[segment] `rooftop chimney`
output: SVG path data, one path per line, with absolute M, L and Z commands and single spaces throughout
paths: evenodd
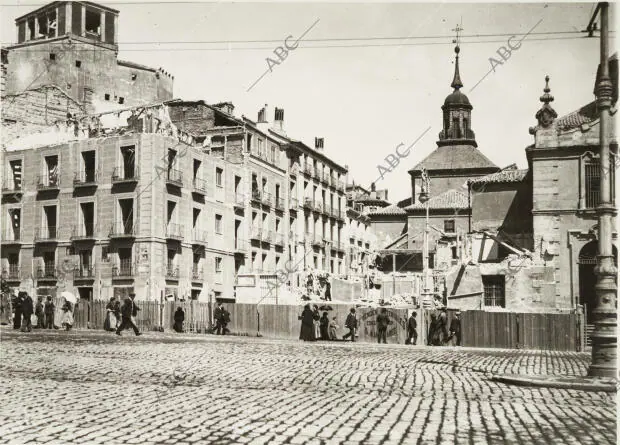
M 265 105 L 258 113 L 258 118 L 257 123 L 267 123 L 267 112 L 268 106 L 266 103 Z
M 276 107 L 275 109 L 274 116 L 274 129 L 277 131 L 284 133 L 283 120 L 284 122 L 284 110 Z
M 318 151 L 322 151 L 324 147 L 324 138 L 316 138 L 315 136 L 315 149 Z

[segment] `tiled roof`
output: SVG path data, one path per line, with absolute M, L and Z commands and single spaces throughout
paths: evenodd
M 580 127 L 584 124 L 588 124 L 598 119 L 596 103 L 593 101 L 578 110 L 559 118 L 555 121 L 555 125 L 561 130 L 565 131 Z
M 368 213 L 368 215 L 405 215 L 406 211 L 401 208 L 396 204 L 395 204 L 390 205 L 390 206 L 379 209 L 376 210 Z
M 428 202 L 429 209 L 465 209 L 469 207 L 468 202 L 468 195 L 457 190 L 450 190 L 431 198 Z M 427 205 L 417 202 L 416 203 L 405 208 L 407 210 L 412 210 L 425 209 Z
M 465 169 L 482 168 L 499 168 L 475 147 L 471 145 L 448 145 L 438 147 L 423 160 L 418 163 L 412 170 L 421 170 L 425 168 L 428 170 Z
M 507 169 L 499 172 L 484 176 L 473 179 L 470 182 L 473 184 L 504 183 L 510 183 L 519 182 L 523 181 L 526 177 L 529 169 Z

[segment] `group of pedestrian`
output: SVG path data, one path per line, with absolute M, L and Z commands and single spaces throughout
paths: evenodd
M 31 332 L 33 328 L 33 314 L 36 320 L 34 329 L 60 329 L 55 323 L 55 316 L 56 306 L 49 294 L 44 301 L 45 296 L 38 296 L 36 306 L 31 296 L 26 291 L 19 291 L 17 295 L 12 301 L 13 311 L 13 328 L 18 329 L 24 332 Z M 74 306 L 69 302 L 65 301 L 61 309 L 63 313 L 61 320 L 61 326 L 68 330 L 72 329 L 74 322 L 73 314 Z
M 448 321 L 447 308 L 443 306 L 438 314 L 432 313 L 428 334 L 428 346 L 441 346 L 445 345 L 454 338 L 457 346 L 461 346 L 461 332 L 460 311 L 455 312 L 454 316 L 451 321 L 448 328 Z
M 311 306 L 310 304 L 306 304 L 301 315 L 297 318 L 301 321 L 300 340 L 307 341 L 315 341 L 320 340 L 333 341 L 338 340 L 338 336 L 337 332 L 339 328 L 336 315 L 330 319 L 327 311 L 323 311 L 322 315 L 318 305 Z M 355 330 L 357 327 L 357 320 L 355 316 L 355 310 L 353 307 L 345 322 L 345 328 L 349 329 L 349 333 L 344 336 L 343 341 L 350 337 L 354 342 L 355 334 Z

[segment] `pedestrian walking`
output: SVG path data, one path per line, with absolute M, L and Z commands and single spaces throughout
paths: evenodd
M 328 313 L 327 312 L 323 312 L 322 316 L 320 319 L 320 327 L 321 339 L 324 340 L 328 340 L 330 339 L 329 332 L 329 325 L 330 321 L 328 317 Z
M 329 339 L 333 341 L 337 340 L 337 330 L 339 327 L 336 322 L 337 318 L 335 315 L 330 322 L 329 325 Z
M 22 322 L 22 310 L 25 292 L 19 291 L 13 302 L 14 313 L 13 318 L 13 329 L 20 329 Z
M 342 337 L 344 341 L 350 336 L 353 343 L 355 340 L 355 332 L 357 328 L 357 319 L 355 313 L 355 308 L 351 308 L 345 322 L 345 327 L 350 331 Z
M 37 318 L 37 323 L 36 328 L 39 329 L 43 329 L 45 326 L 45 320 L 44 307 L 43 296 L 38 296 L 35 310 L 35 314 Z
M 317 339 L 317 340 L 321 338 L 320 323 L 320 318 L 321 318 L 319 310 L 318 305 L 314 305 L 313 312 L 313 318 L 314 338 Z
M 33 301 L 29 294 L 23 291 L 21 309 L 22 318 L 21 329 L 24 332 L 31 332 L 32 328 L 32 323 L 31 318 L 34 312 Z
M 116 298 L 114 295 L 107 304 L 106 307 L 106 318 L 104 322 L 104 329 L 107 331 L 115 331 L 118 325 L 117 321 L 118 321 L 115 311 L 116 303 Z
M 63 314 L 61 321 L 61 326 L 64 326 L 66 331 L 71 330 L 74 323 L 73 310 L 73 306 L 70 302 L 66 301 L 65 302 L 62 307 Z
M 182 308 L 178 307 L 174 315 L 174 325 L 173 329 L 178 333 L 182 333 L 183 331 L 183 323 L 185 318 L 185 314 Z
M 417 321 L 416 319 L 417 313 L 414 309 L 411 314 L 408 320 L 407 325 L 407 337 L 406 344 L 416 345 L 417 341 Z
M 51 329 L 55 328 L 54 322 L 55 314 L 55 305 L 52 299 L 51 295 L 48 295 L 44 306 L 45 320 L 45 326 L 47 329 Z
M 450 333 L 449 340 L 453 338 L 457 339 L 455 340 L 456 346 L 461 346 L 461 328 L 460 311 L 458 311 L 454 314 L 454 318 L 451 320 L 450 327 Z
M 447 309 L 444 305 L 440 311 L 440 313 L 438 317 L 438 321 L 439 339 L 438 345 L 443 345 L 449 340 L 448 323 Z
M 386 308 L 381 308 L 381 309 L 376 319 L 378 343 L 382 343 L 387 344 L 387 329 L 390 321 L 388 316 Z
M 121 332 L 125 329 L 132 328 L 136 336 L 142 335 L 141 333 L 135 324 L 132 318 L 133 317 L 137 316 L 137 313 L 140 309 L 136 304 L 134 300 L 135 298 L 135 293 L 130 293 L 129 298 L 126 299 L 121 309 L 121 315 L 122 319 L 121 323 L 117 329 L 116 332 L 117 335 L 121 336 Z
M 430 346 L 434 346 L 437 344 L 437 340 L 436 335 L 438 333 L 438 329 L 437 314 L 433 312 L 432 312 L 430 316 L 431 318 L 429 325 L 428 335 L 427 340 L 427 344 Z
M 326 284 L 325 296 L 325 300 L 328 301 L 332 301 L 331 294 L 331 285 L 329 281 Z
M 300 336 L 300 340 L 307 341 L 313 341 L 316 339 L 314 334 L 313 312 L 309 304 L 305 304 L 302 314 L 298 318 L 301 322 Z
M 223 307 L 221 302 L 217 302 L 217 304 L 216 308 L 214 312 L 214 318 L 216 325 L 216 334 L 221 336 L 224 331 L 225 327 L 225 318 L 224 313 L 225 315 L 225 310 Z

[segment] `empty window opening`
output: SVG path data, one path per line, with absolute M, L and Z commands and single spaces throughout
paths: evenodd
M 10 180 L 9 186 L 12 186 L 13 190 L 21 190 L 22 186 L 22 160 L 12 160 L 9 162 L 10 168 L 10 177 L 9 182 Z
M 44 206 L 43 219 L 43 228 L 42 238 L 47 239 L 56 239 L 57 221 L 57 209 L 55 205 L 52 206 Z
M 238 195 L 240 192 L 241 184 L 241 180 L 242 178 L 238 176 L 235 176 L 234 179 L 234 190 L 236 195 Z
M 168 249 L 167 256 L 167 261 L 168 275 L 172 275 L 175 269 L 176 265 L 176 261 L 177 251 L 174 249 Z
M 110 99 L 110 94 L 106 94 L 108 93 L 104 94 L 104 99 L 107 101 L 111 100 Z
M 84 182 L 95 182 L 96 164 L 96 153 L 93 149 L 93 151 L 85 151 L 81 153 L 82 159 L 83 168 L 81 176 L 82 177 L 78 178 Z
M 119 217 L 120 221 L 118 221 L 122 234 L 133 234 L 134 227 L 133 210 L 133 198 L 129 198 L 125 199 L 118 199 Z
M 168 201 L 167 204 L 167 224 L 169 225 L 174 222 L 175 210 L 176 206 L 176 202 L 172 201 Z
M 118 257 L 118 270 L 119 270 L 118 274 L 124 276 L 132 276 L 131 268 L 132 269 L 132 248 L 119 248 L 117 253 Z
M 215 257 L 215 272 L 217 273 L 221 273 L 222 271 L 222 257 Z
M 200 169 L 201 165 L 201 161 L 197 159 L 194 159 L 193 162 L 193 179 L 197 179 L 199 176 Z
M 123 165 L 123 177 L 126 179 L 130 179 L 134 178 L 136 174 L 135 167 L 135 146 L 127 146 L 125 147 L 121 147 L 121 153 Z
M 55 53 L 51 53 L 49 54 L 49 58 L 51 61 L 55 61 L 56 59 L 56 55 Z
M 9 229 L 8 238 L 10 240 L 21 240 L 21 209 L 17 208 L 11 208 L 13 209 L 8 209 L 8 213 L 10 222 L 8 229 Z
M 87 8 L 85 15 L 85 30 L 88 36 L 91 37 L 95 36 L 99 37 L 101 34 L 101 13 L 95 10 L 91 10 Z
M 120 104 L 124 104 L 124 97 L 119 97 L 118 102 Z
M 217 187 L 223 187 L 223 169 L 218 167 L 216 169 L 216 183 Z
M 215 217 L 215 232 L 219 234 L 222 234 L 222 215 L 216 214 Z
M 194 230 L 198 228 L 199 228 L 199 219 L 201 211 L 200 208 L 193 208 L 193 213 L 192 226 Z
M 88 236 L 94 236 L 94 223 L 95 217 L 94 202 L 88 202 L 86 203 L 81 203 L 80 206 L 82 217 L 82 223 L 80 228 L 81 232 L 81 235 Z
M 82 67 L 81 66 L 81 62 L 80 60 L 76 60 L 75 62 L 75 66 L 78 68 Z
M 34 40 L 35 38 L 35 18 L 33 17 L 29 19 L 28 19 L 27 23 L 28 31 L 28 40 Z

